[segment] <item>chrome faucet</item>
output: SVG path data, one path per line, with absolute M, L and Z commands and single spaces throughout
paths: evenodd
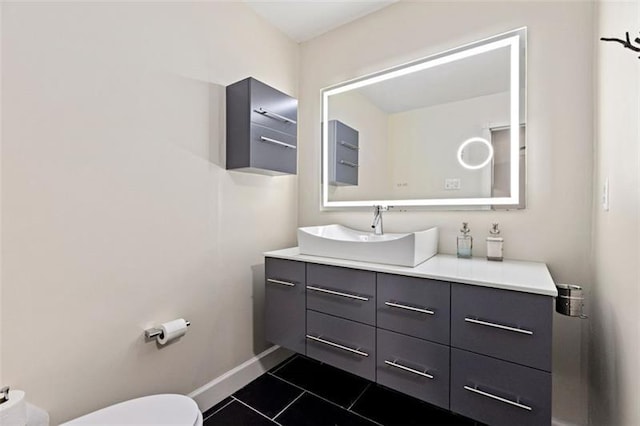
M 0 404 L 4 403 L 8 401 L 9 401 L 9 396 L 10 388 L 9 386 L 5 386 L 1 388 L 0 389 Z
M 374 217 L 373 222 L 371 226 L 374 230 L 374 235 L 383 235 L 383 223 L 382 212 L 387 210 L 387 207 L 379 205 L 375 205 L 374 208 Z

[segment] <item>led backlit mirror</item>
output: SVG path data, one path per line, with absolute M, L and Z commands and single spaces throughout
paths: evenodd
M 499 208 L 524 208 L 525 176 L 525 147 L 526 27 L 460 47 L 407 64 L 330 87 L 322 90 L 322 207 L 362 207 L 375 205 L 460 207 L 469 206 L 480 209 Z

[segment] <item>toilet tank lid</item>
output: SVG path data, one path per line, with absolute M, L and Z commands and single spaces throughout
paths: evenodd
M 199 409 L 195 401 L 185 395 L 171 394 L 158 394 L 125 401 L 96 411 L 70 421 L 62 425 L 93 425 L 97 424 L 122 425 L 195 425 L 199 415 Z

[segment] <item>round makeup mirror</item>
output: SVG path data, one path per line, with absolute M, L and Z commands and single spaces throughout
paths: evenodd
M 457 153 L 457 158 L 460 165 L 469 170 L 478 170 L 488 165 L 492 160 L 494 153 L 493 147 L 490 142 L 483 138 L 479 137 L 472 137 L 463 142 L 459 147 Z

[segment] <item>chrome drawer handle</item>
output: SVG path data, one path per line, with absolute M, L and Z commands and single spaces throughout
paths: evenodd
M 434 379 L 434 376 L 429 374 L 425 372 L 422 372 L 400 364 L 394 361 L 385 360 L 384 363 L 390 366 L 409 372 L 429 379 Z
M 312 286 L 307 285 L 306 288 L 309 290 L 320 292 L 333 295 L 352 299 L 364 301 L 369 301 L 369 298 L 361 296 L 330 290 L 318 287 Z
M 267 137 L 261 136 L 260 139 L 262 142 L 266 142 L 282 146 L 286 148 L 294 149 L 298 148 L 294 145 L 293 145 Z
M 353 168 L 358 168 L 359 166 L 358 164 L 348 161 L 344 160 L 340 160 L 339 163 Z
M 254 111 L 262 115 L 277 119 L 286 123 L 297 124 L 297 122 L 296 121 L 281 115 L 264 109 L 260 107 L 261 108 L 254 109 Z
M 323 339 L 322 338 L 310 335 L 306 335 L 307 339 L 313 340 L 327 345 L 333 347 L 352 353 L 365 357 L 369 357 L 369 354 L 358 349 L 356 349 Z
M 358 151 L 359 149 L 359 147 L 355 145 L 348 143 L 344 141 L 340 141 L 340 145 L 345 146 L 345 147 L 355 151 Z
M 495 400 L 529 411 L 532 411 L 532 407 L 504 398 L 494 395 L 490 393 L 479 390 L 479 389 L 464 385 L 464 389 Z
M 269 278 L 268 277 L 267 282 L 276 284 L 288 286 L 293 287 L 297 284 L 291 282 L 274 279 Z
M 482 325 L 505 330 L 524 334 L 529 335 L 534 335 L 533 331 L 528 330 L 524 329 L 507 326 L 505 325 L 488 322 L 472 318 L 466 317 L 464 321 L 480 325 Z
M 431 310 L 418 308 L 389 301 L 388 300 L 385 304 L 385 305 L 396 308 L 403 309 L 430 315 L 434 315 L 436 313 L 435 312 Z

